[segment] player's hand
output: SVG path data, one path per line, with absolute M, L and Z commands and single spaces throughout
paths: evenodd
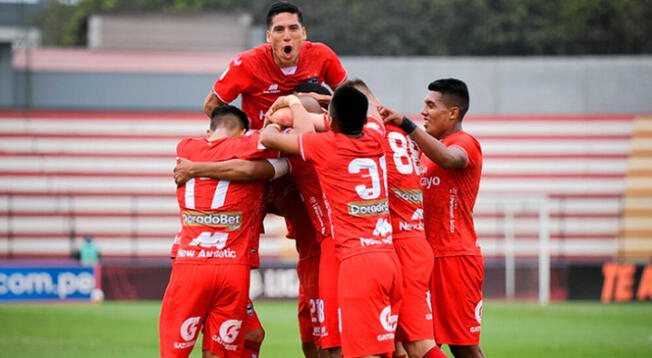
M 193 177 L 192 170 L 193 162 L 183 158 L 176 158 L 177 164 L 173 171 L 174 175 L 174 180 L 178 187 L 182 186 L 189 180 Z
M 282 108 L 272 114 L 269 118 L 269 123 L 273 123 L 278 124 L 283 128 L 292 127 L 293 125 L 293 118 L 291 110 L 288 108 Z
M 387 107 L 382 106 L 378 106 L 377 109 L 383 119 L 384 123 L 389 124 L 393 124 L 400 127 L 403 121 L 403 115 Z
M 266 119 L 272 116 L 272 114 L 281 108 L 287 107 L 285 96 L 279 96 L 271 106 L 265 114 Z
M 310 93 L 297 93 L 297 96 L 306 96 L 314 98 L 319 103 L 321 107 L 326 108 L 329 106 L 332 99 L 332 95 L 325 95 L 312 92 L 308 92 Z
M 270 116 L 275 112 L 282 108 L 289 107 L 291 103 L 298 101 L 299 101 L 297 97 L 294 95 L 289 95 L 287 96 L 281 96 L 277 98 L 275 102 L 271 105 L 266 114 Z

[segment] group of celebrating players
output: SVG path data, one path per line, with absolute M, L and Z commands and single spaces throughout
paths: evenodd
M 470 104 L 467 86 L 458 79 L 440 79 L 429 84 L 423 112 L 425 131 L 404 116 L 382 105 L 362 80 L 349 80 L 340 60 L 328 46 L 307 41 L 301 11 L 289 2 L 273 3 L 267 15 L 267 43 L 239 54 L 215 83 L 203 106 L 211 122 L 205 138 L 185 138 L 178 143 L 175 173 L 181 228 L 172 247 L 173 268 L 163 301 L 159 324 L 161 357 L 188 357 L 201 333 L 203 357 L 258 357 L 264 332 L 248 297 L 250 269 L 259 266 L 258 242 L 266 212 L 285 216 L 289 238 L 295 239 L 299 258 L 297 269 L 300 285 L 298 318 L 305 357 L 447 357 L 437 345 L 448 344 L 454 357 L 484 357 L 479 345 L 482 305 L 483 258 L 477 245 L 472 215 L 482 168 L 482 153 L 477 139 L 462 130 L 461 122 Z M 227 104 L 242 97 L 242 110 Z M 335 90 L 332 96 L 322 83 Z

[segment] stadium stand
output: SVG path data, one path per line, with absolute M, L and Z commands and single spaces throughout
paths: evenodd
M 105 257 L 166 257 L 178 226 L 172 171 L 176 143 L 182 136 L 202 136 L 208 120 L 200 113 L 180 113 L 0 111 L 0 223 L 0 257 L 68 257 L 85 235 L 93 235 Z M 472 116 L 465 120 L 465 129 L 480 138 L 485 156 L 485 168 L 476 213 L 476 224 L 484 254 L 490 257 L 504 254 L 505 207 L 511 204 L 514 212 L 513 231 L 518 256 L 537 256 L 538 208 L 530 204 L 531 199 L 546 197 L 550 205 L 551 254 L 553 258 L 586 259 L 609 259 L 626 253 L 621 243 L 637 238 L 635 255 L 649 257 L 652 250 L 649 246 L 652 231 L 648 220 L 652 193 L 650 177 L 650 140 L 650 121 L 628 115 L 550 116 Z M 292 257 L 292 242 L 279 238 L 285 234 L 281 219 L 271 218 L 266 225 L 266 237 L 261 242 L 261 254 L 268 257 Z

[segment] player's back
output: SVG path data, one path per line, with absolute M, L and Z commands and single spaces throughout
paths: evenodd
M 336 243 L 336 248 L 341 259 L 361 253 L 373 251 L 393 251 L 386 180 L 386 167 L 383 140 L 383 131 L 366 126 L 362 136 L 356 138 L 333 132 L 304 134 L 300 137 L 301 155 L 315 165 L 327 203 L 333 226 L 332 233 Z
M 387 163 L 387 181 L 388 179 L 390 213 L 393 231 L 393 240 L 415 237 L 424 237 L 423 208 L 423 197 L 417 163 L 419 152 L 415 144 L 403 130 L 396 126 L 386 124 L 385 151 Z
M 181 230 L 176 262 L 203 262 L 215 264 L 250 264 L 249 252 L 251 231 L 255 226 L 265 187 L 265 182 L 233 182 L 208 178 L 193 178 L 177 189 L 177 197 L 180 210 Z M 212 141 L 202 138 L 185 138 L 178 145 L 177 156 L 193 161 L 212 162 L 238 158 L 243 159 L 252 159 L 263 158 L 267 153 L 257 148 L 257 135 L 239 138 L 227 137 Z

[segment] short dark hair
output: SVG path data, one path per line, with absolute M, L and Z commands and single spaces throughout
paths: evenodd
M 373 97 L 373 93 L 372 92 L 368 86 L 362 79 L 358 78 L 352 78 L 343 83 L 342 86 L 348 86 L 353 87 L 357 89 L 364 94 Z
M 448 78 L 446 79 L 439 79 L 430 83 L 428 86 L 428 90 L 442 93 L 443 100 L 448 107 L 457 106 L 460 110 L 460 118 L 462 120 L 469 108 L 469 94 L 467 86 L 463 81 L 452 78 Z
M 246 115 L 243 111 L 236 107 L 231 105 L 221 105 L 213 109 L 211 113 L 210 130 L 215 131 L 218 127 L 222 125 L 226 126 L 231 129 L 235 128 L 236 123 L 240 122 L 240 123 L 245 130 L 249 130 L 249 121 Z M 233 116 L 231 117 L 238 120 L 236 121 L 228 121 L 229 116 Z
M 267 13 L 266 21 L 268 29 L 272 24 L 272 20 L 274 16 L 278 14 L 288 12 L 286 13 L 297 14 L 299 23 L 303 24 L 303 18 L 301 10 L 295 5 L 284 1 L 273 3 Z
M 366 96 L 361 92 L 355 88 L 350 86 L 342 86 L 336 90 L 331 100 L 330 115 L 333 119 L 338 122 L 341 133 L 352 135 L 360 134 L 367 119 L 368 101 Z
M 315 93 L 325 95 L 331 95 L 331 93 L 329 89 L 322 85 L 312 82 L 303 82 L 295 87 L 294 91 L 300 93 Z

